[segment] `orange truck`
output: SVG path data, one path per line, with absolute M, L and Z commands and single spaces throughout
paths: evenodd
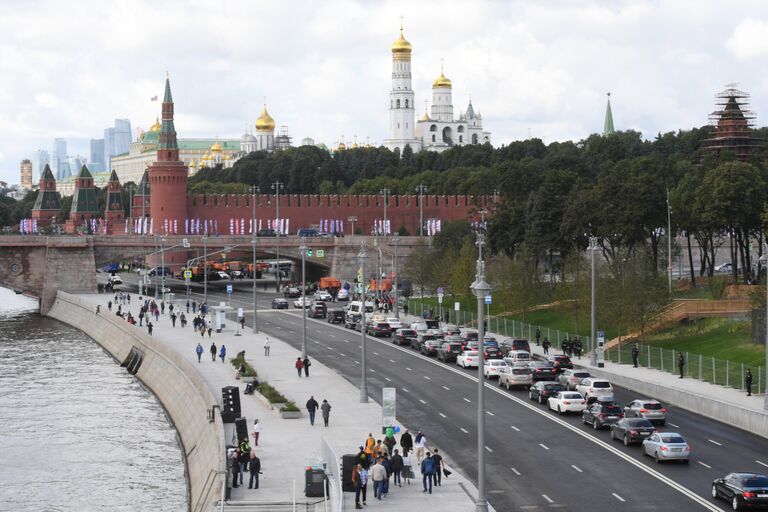
M 341 288 L 341 283 L 339 279 L 334 277 L 321 277 L 319 283 L 318 288 L 324 290 L 333 288 L 337 290 Z

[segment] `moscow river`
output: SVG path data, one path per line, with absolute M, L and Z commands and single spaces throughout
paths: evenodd
M 89 337 L 74 328 L 37 314 L 35 301 L 0 287 L 0 511 L 187 511 L 187 490 L 182 455 L 176 433 L 154 395 L 121 367 Z

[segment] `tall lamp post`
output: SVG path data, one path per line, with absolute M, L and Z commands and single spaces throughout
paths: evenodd
M 361 347 L 362 351 L 361 362 L 361 374 L 360 397 L 360 403 L 368 403 L 367 376 L 367 354 L 366 339 L 365 316 L 366 309 L 365 268 L 365 261 L 367 257 L 367 252 L 365 242 L 361 242 L 360 249 L 358 255 L 360 259 L 361 271 L 361 278 L 360 283 L 362 299 L 361 318 L 360 317 L 361 329 Z
M 306 275 L 305 260 L 307 248 L 305 237 L 301 237 L 301 246 L 298 248 L 301 254 L 302 272 L 302 338 L 301 353 L 302 359 L 306 359 L 307 355 L 307 343 L 306 320 L 307 316 L 306 297 Z
M 158 251 L 158 244 L 157 237 L 154 237 L 155 249 L 155 257 L 154 261 L 156 266 L 155 267 L 155 283 L 154 298 L 156 302 L 158 298 L 158 282 L 159 278 L 158 273 L 158 269 L 156 263 L 156 255 Z
M 208 235 L 206 234 L 202 236 L 204 247 L 203 259 L 204 263 L 204 292 L 203 303 L 207 303 L 207 291 L 208 277 L 207 260 L 208 254 L 207 249 L 207 245 Z
M 280 190 L 284 188 L 283 183 L 276 181 L 270 187 L 275 191 L 276 199 L 276 217 L 277 229 L 275 230 L 277 235 L 276 240 L 276 271 L 277 275 L 276 284 L 276 292 L 280 289 L 281 276 L 280 253 L 279 254 L 280 246 L 280 238 L 281 234 L 280 230 L 279 201 Z
M 478 330 L 478 407 L 477 411 L 478 435 L 477 443 L 478 465 L 478 494 L 475 506 L 475 512 L 488 512 L 488 504 L 486 492 L 485 473 L 485 398 L 483 341 L 485 336 L 484 319 L 485 299 L 490 293 L 491 288 L 485 279 L 485 266 L 482 257 L 482 249 L 485 243 L 483 231 L 478 229 L 477 238 L 477 245 L 479 250 L 476 271 L 476 278 L 470 287 L 477 300 Z
M 162 235 L 161 240 L 161 270 L 162 274 L 161 285 L 162 286 L 161 293 L 161 297 L 164 302 L 165 297 L 166 273 L 164 262 L 164 244 L 166 241 L 166 237 Z
M 388 197 L 390 193 L 390 188 L 385 187 L 379 192 L 384 196 L 383 211 L 383 231 L 384 235 L 389 234 L 387 228 L 387 215 Z
M 423 225 L 424 227 L 423 218 L 423 195 L 427 190 L 427 186 L 421 184 L 416 187 L 416 191 L 419 195 L 419 218 L 420 222 L 419 229 L 419 237 L 423 236 Z
M 258 333 L 258 322 L 257 311 L 258 307 L 257 302 L 257 295 L 256 274 L 257 270 L 256 251 L 257 238 L 256 237 L 256 194 L 260 191 L 258 186 L 252 186 L 252 221 L 251 225 L 252 231 L 252 247 L 253 251 L 252 258 L 252 271 L 253 291 L 252 289 L 254 313 L 253 322 L 253 332 L 254 334 Z
M 596 312 L 595 291 L 596 265 L 595 254 L 597 250 L 597 237 L 590 237 L 589 241 L 590 245 L 589 246 L 591 265 L 591 322 L 590 347 L 591 353 L 590 360 L 592 365 L 597 365 L 598 360 L 595 342 L 596 336 Z
M 354 235 L 355 233 L 354 227 L 354 223 L 358 221 L 358 217 L 356 216 L 349 216 L 347 219 L 347 221 L 351 223 L 351 231 L 350 235 Z
M 766 272 L 766 307 L 765 330 L 766 363 L 766 370 L 764 375 L 758 376 L 766 379 L 764 390 L 766 391 L 766 397 L 764 403 L 764 409 L 768 411 L 768 244 L 766 244 L 766 253 L 758 260 L 763 262 Z M 759 393 L 761 383 L 758 378 L 758 391 Z
M 394 262 L 393 288 L 394 292 L 394 307 L 395 317 L 399 319 L 399 300 L 398 293 L 399 295 L 398 284 L 399 275 L 398 270 L 398 244 L 400 240 L 396 233 L 392 241 L 393 241 L 395 247 Z

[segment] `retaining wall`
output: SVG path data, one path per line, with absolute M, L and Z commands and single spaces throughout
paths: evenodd
M 137 350 L 143 354 L 143 360 L 136 375 L 157 397 L 165 409 L 180 437 L 185 458 L 190 511 L 211 510 L 213 505 L 221 496 L 222 474 L 211 474 L 212 471 L 226 471 L 226 461 L 223 424 L 217 410 L 211 422 L 208 417 L 213 405 L 219 404 L 213 393 L 197 371 L 177 354 L 156 341 L 139 329 L 130 325 L 105 309 L 97 316 L 93 305 L 77 296 L 59 291 L 55 302 L 47 315 L 81 330 L 97 342 L 120 363 L 125 362 L 132 350 Z

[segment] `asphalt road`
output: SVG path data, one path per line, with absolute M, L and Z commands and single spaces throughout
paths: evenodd
M 582 424 L 580 415 L 561 417 L 528 399 L 527 391 L 501 389 L 492 380 L 486 389 L 486 437 L 487 489 L 490 501 L 497 511 L 560 508 L 568 510 L 717 510 L 726 503 L 709 500 L 709 488 L 713 479 L 732 471 L 768 472 L 768 440 L 687 411 L 671 407 L 665 430 L 681 432 L 693 447 L 691 464 L 670 463 L 658 464 L 643 456 L 639 446 L 626 447 L 611 440 L 608 431 L 596 431 Z M 428 444 L 445 451 L 448 461 L 476 481 L 477 439 L 477 371 L 437 362 L 406 347 L 397 347 L 387 338 L 368 338 L 368 386 L 370 397 L 380 403 L 381 387 L 396 387 L 398 395 L 397 417 L 410 428 L 420 428 L 428 438 Z M 337 371 L 357 387 L 360 383 L 360 333 L 308 318 L 308 354 Z M 298 347 L 302 344 L 300 311 L 265 311 L 275 293 L 259 291 L 259 329 Z M 235 307 L 251 308 L 251 281 L 238 281 L 232 300 Z M 224 281 L 209 283 L 209 302 L 226 299 Z M 622 405 L 639 396 L 630 390 L 617 388 L 614 395 Z M 175 289 L 180 282 L 171 281 L 170 286 Z M 286 368 L 292 369 L 292 361 L 286 361 Z M 123 274 L 125 281 L 134 279 Z

